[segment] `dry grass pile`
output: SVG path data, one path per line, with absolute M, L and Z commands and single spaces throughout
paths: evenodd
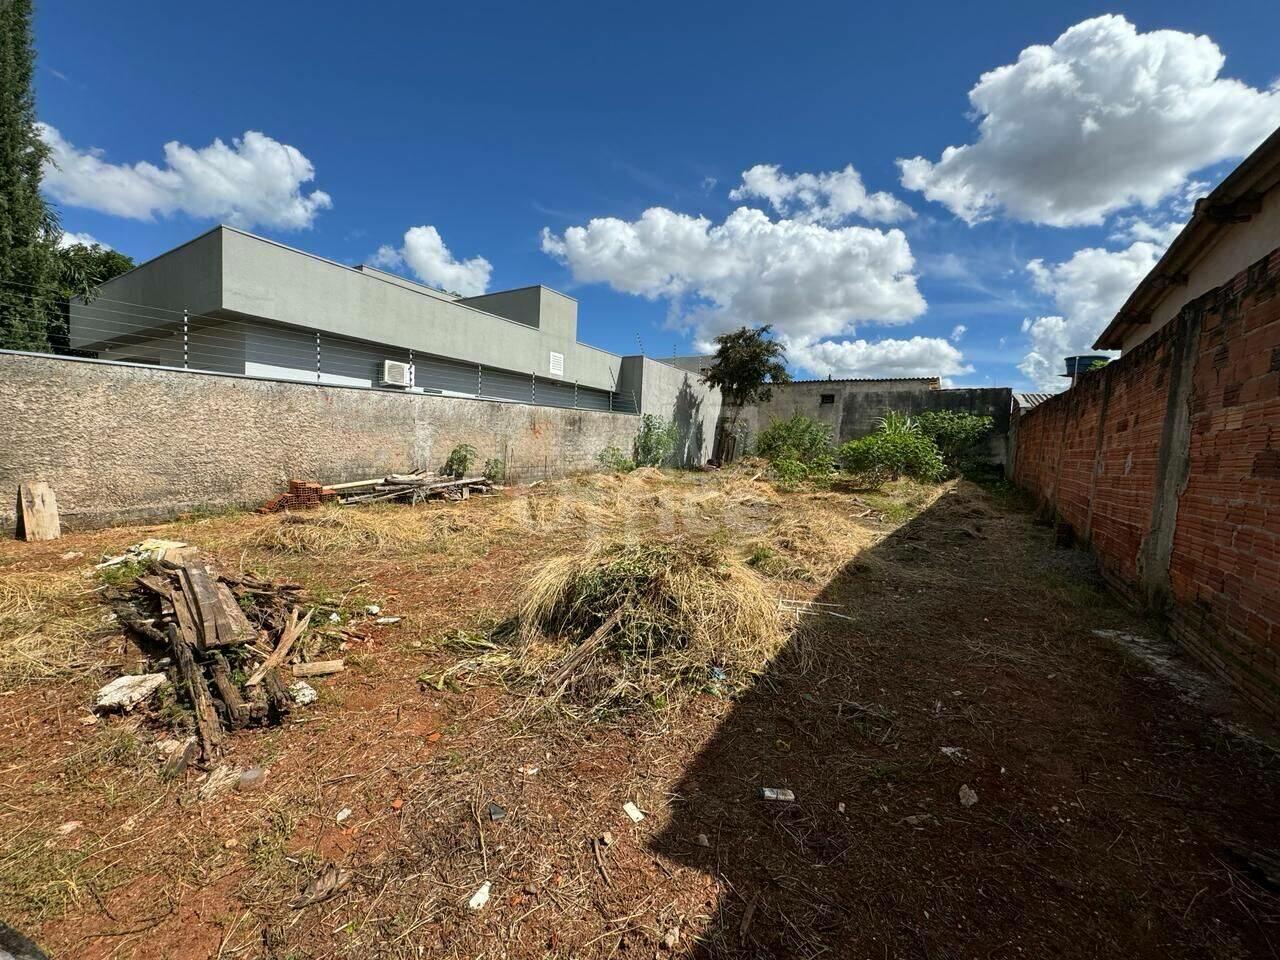
M 748 563 L 763 575 L 823 584 L 853 558 L 880 539 L 882 534 L 868 526 L 865 519 L 833 511 L 826 502 L 812 503 L 796 500 L 786 512 L 773 521 L 760 536 L 748 542 Z
M 85 665 L 92 641 L 100 629 L 101 608 L 88 600 L 92 591 L 78 573 L 0 572 L 0 686 L 7 689 L 29 682 L 54 678 Z
M 401 552 L 416 550 L 443 550 L 456 545 L 458 540 L 473 531 L 475 524 L 466 512 L 431 506 L 405 507 L 401 505 L 381 505 L 358 508 L 334 507 L 296 513 L 276 514 L 273 522 L 256 530 L 248 539 L 247 545 L 276 552 L 301 555 L 352 554 L 370 551 Z
M 578 553 L 553 558 L 542 563 L 528 583 L 517 619 L 525 669 L 539 676 L 544 693 L 598 713 L 642 704 L 661 705 L 682 689 L 702 689 L 720 684 L 736 685 L 749 681 L 780 650 L 785 640 L 777 605 L 763 581 L 742 563 L 705 542 L 656 545 L 625 541 L 604 541 Z M 588 655 L 577 648 L 586 641 L 592 644 Z

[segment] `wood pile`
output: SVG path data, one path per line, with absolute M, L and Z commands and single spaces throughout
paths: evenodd
M 209 557 L 187 550 L 176 558 L 153 560 L 148 573 L 138 576 L 130 590 L 116 590 L 109 598 L 120 622 L 131 631 L 144 656 L 164 666 L 180 697 L 194 714 L 197 735 L 205 761 L 216 759 L 228 732 L 245 727 L 280 723 L 294 707 L 290 661 L 299 657 L 312 615 L 298 584 L 272 582 L 248 573 L 230 573 L 220 570 Z
M 406 500 L 415 504 L 431 499 L 465 500 L 474 492 L 486 492 L 492 488 L 491 481 L 483 476 L 462 477 L 438 476 L 429 471 L 421 470 L 408 474 L 393 474 L 369 479 L 326 485 L 303 481 L 291 481 L 289 490 L 273 499 L 258 509 L 263 513 L 310 508 L 328 502 L 350 505 L 388 500 Z

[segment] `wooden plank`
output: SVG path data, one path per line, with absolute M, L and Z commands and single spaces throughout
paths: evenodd
M 293 676 L 298 678 L 324 676 L 341 672 L 345 669 L 344 659 L 336 659 L 336 660 L 318 661 L 294 664 L 292 670 Z
M 189 562 L 182 565 L 181 572 L 183 590 L 193 610 L 199 638 L 199 649 L 206 650 L 217 648 L 220 644 L 218 619 L 220 607 L 211 575 L 205 566 L 197 562 Z
M 40 481 L 19 483 L 19 535 L 26 541 L 44 541 L 58 539 L 60 535 L 60 524 L 55 496 L 48 484 Z
M 192 708 L 195 715 L 197 731 L 205 760 L 211 762 L 219 755 L 224 733 L 218 719 L 206 681 L 199 666 L 195 663 L 193 649 L 181 636 L 175 624 L 169 624 L 167 630 L 169 645 L 179 679 L 179 688 Z
M 294 607 L 290 609 L 290 618 L 281 634 L 280 640 L 275 649 L 247 680 L 244 686 L 252 687 L 260 683 L 269 672 L 284 663 L 295 641 L 304 634 L 311 620 L 312 611 L 308 611 L 307 615 L 299 623 L 298 616 L 298 608 Z
M 210 655 L 209 666 L 209 673 L 218 696 L 226 708 L 227 725 L 233 729 L 241 728 L 248 722 L 250 715 L 250 708 L 241 695 L 232 678 L 227 662 L 221 653 L 215 652 Z
M 219 607 L 223 615 L 219 617 L 219 638 L 221 646 L 237 646 L 255 639 L 256 632 L 229 586 L 218 581 L 215 586 Z M 227 632 L 223 634 L 224 624 Z
M 272 721 L 278 722 L 288 715 L 293 705 L 293 699 L 277 668 L 270 668 L 264 676 L 263 683 L 270 709 Z

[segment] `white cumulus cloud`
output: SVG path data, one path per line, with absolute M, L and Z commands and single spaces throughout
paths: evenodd
M 481 255 L 460 261 L 455 258 L 434 226 L 420 225 L 407 229 L 400 249 L 389 245 L 382 245 L 371 259 L 374 265 L 392 268 L 407 266 L 421 281 L 466 296 L 475 296 L 486 292 L 491 276 L 493 265 Z
M 43 172 L 44 189 L 62 203 L 143 221 L 180 212 L 201 219 L 219 219 L 244 228 L 262 226 L 283 229 L 309 228 L 319 212 L 332 206 L 330 195 L 317 189 L 305 194 L 301 187 L 315 178 L 314 165 L 295 147 L 281 143 L 260 132 L 248 131 L 229 145 L 218 138 L 205 147 L 195 148 L 173 141 L 164 145 L 164 163 L 161 167 L 145 161 L 129 164 L 108 163 L 101 150 L 77 148 L 52 126 L 38 123 L 38 132 L 51 151 Z
M 1017 61 L 984 74 L 968 96 L 980 119 L 976 142 L 946 148 L 937 162 L 920 157 L 900 161 L 902 185 L 944 205 L 971 224 L 1001 212 L 1020 220 L 1059 226 L 1099 224 L 1112 212 L 1134 205 L 1152 207 L 1176 193 L 1193 172 L 1249 152 L 1280 124 L 1280 88 L 1261 90 L 1220 75 L 1226 59 L 1211 38 L 1167 29 L 1141 33 L 1123 16 L 1105 15 L 1069 27 L 1052 45 L 1034 45 L 1022 51 Z
M 1030 338 L 1030 348 L 1018 368 L 1041 389 L 1054 390 L 1063 388 L 1066 384 L 1058 375 L 1064 370 L 1064 357 L 1092 352 L 1093 343 L 1137 285 L 1155 265 L 1163 251 L 1163 245 L 1137 240 L 1124 250 L 1116 251 L 1094 248 L 1078 250 L 1065 262 L 1049 265 L 1038 259 L 1026 265 L 1036 289 L 1051 297 L 1058 314 L 1024 320 L 1023 331 Z
M 849 335 L 858 322 L 892 324 L 908 322 L 923 312 L 926 304 L 915 283 L 914 262 L 906 236 L 899 230 L 881 230 L 858 226 L 835 228 L 792 220 L 771 221 L 763 211 L 743 207 L 732 212 L 722 224 L 663 208 L 651 208 L 633 221 L 601 217 L 558 234 L 544 228 L 541 248 L 568 266 L 579 283 L 606 283 L 618 291 L 670 302 L 673 325 L 691 330 L 702 347 L 716 334 L 742 326 L 773 325 L 780 338 L 791 344 L 808 343 L 832 336 Z
M 850 164 L 840 171 L 788 175 L 775 164 L 759 164 L 742 173 L 742 183 L 729 193 L 730 199 L 738 201 L 756 198 L 767 200 L 777 214 L 807 223 L 838 224 L 854 216 L 876 222 L 892 223 L 911 218 L 915 215 L 909 206 L 886 192 L 868 193 L 858 172 Z
M 962 352 L 945 339 L 916 336 L 908 339 L 856 340 L 825 341 L 811 344 L 792 345 L 787 351 L 790 361 L 822 377 L 849 378 L 952 376 L 973 372 L 974 367 L 964 362 Z

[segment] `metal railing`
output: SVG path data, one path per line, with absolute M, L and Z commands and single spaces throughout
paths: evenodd
M 30 336 L 18 344 L 0 342 L 8 350 L 186 371 L 417 394 L 426 394 L 635 415 L 639 413 L 637 398 L 629 391 L 606 390 L 533 373 L 474 363 L 406 348 L 263 321 L 239 319 L 101 298 L 66 309 L 66 305 L 27 293 L 25 304 L 40 303 L 47 314 L 44 342 Z M 382 381 L 384 360 L 408 364 L 410 375 L 408 387 L 392 386 Z M 0 336 L 11 331 L 12 323 L 0 322 Z

